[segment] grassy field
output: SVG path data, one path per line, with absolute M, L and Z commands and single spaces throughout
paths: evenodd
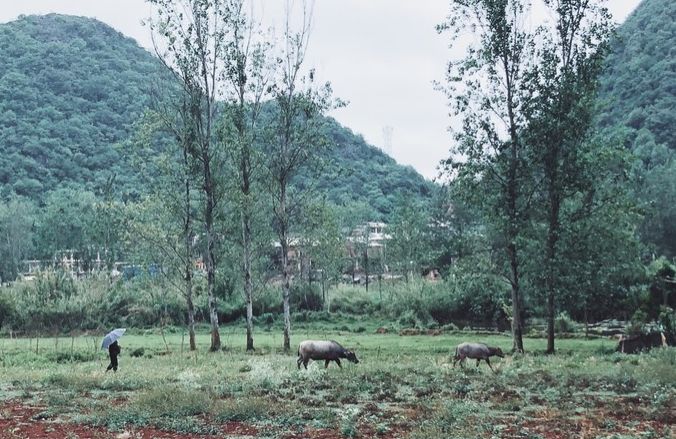
M 294 343 L 306 338 L 331 338 L 356 351 L 360 364 L 345 363 L 342 370 L 332 363 L 326 371 L 320 363 L 311 363 L 307 371 L 296 369 L 295 352 L 287 356 L 280 351 L 281 331 L 256 333 L 256 354 L 245 354 L 242 328 L 224 327 L 221 335 L 227 347 L 223 352 L 207 353 L 208 333 L 198 335 L 199 352 L 188 353 L 182 333 L 165 333 L 165 339 L 156 331 L 130 331 L 121 339 L 120 371 L 105 373 L 107 354 L 98 348 L 102 337 L 22 339 L 0 339 L 0 429 L 2 437 L 188 438 L 202 435 L 209 437 L 332 438 L 348 437 L 421 438 L 634 438 L 672 438 L 676 419 L 676 350 L 672 348 L 636 356 L 613 353 L 613 340 L 560 339 L 556 356 L 543 356 L 545 339 L 526 339 L 527 355 L 510 355 L 492 362 L 497 372 L 469 361 L 466 369 L 452 368 L 451 357 L 454 345 L 467 340 L 482 341 L 509 351 L 512 340 L 502 335 L 446 334 L 435 336 L 410 336 L 303 329 L 293 334 Z

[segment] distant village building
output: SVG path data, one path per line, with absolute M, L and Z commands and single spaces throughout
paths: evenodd
M 385 222 L 368 222 L 358 226 L 353 230 L 348 238 L 348 250 L 351 258 L 357 258 L 359 253 L 365 248 L 369 258 L 384 258 L 386 245 L 387 241 L 391 240 L 392 236 L 386 233 L 388 226 Z

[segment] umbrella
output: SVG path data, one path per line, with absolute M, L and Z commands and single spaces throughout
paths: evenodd
M 112 343 L 116 341 L 125 333 L 126 329 L 124 328 L 118 328 L 110 332 L 104 337 L 101 348 L 103 349 L 107 349 Z

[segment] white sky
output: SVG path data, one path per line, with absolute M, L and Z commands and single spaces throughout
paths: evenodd
M 336 96 L 349 102 L 348 107 L 333 111 L 332 115 L 343 124 L 364 136 L 369 143 L 384 148 L 383 127 L 393 127 L 392 146 L 388 152 L 401 164 L 410 165 L 427 178 L 435 178 L 437 163 L 448 156 L 451 139 L 447 129 L 450 123 L 445 97 L 433 88 L 432 81 L 442 80 L 448 59 L 459 56 L 448 48 L 448 35 L 438 35 L 434 27 L 445 19 L 449 8 L 449 0 L 316 0 L 314 22 L 308 62 L 316 68 L 320 79 L 332 81 Z M 141 0 L 0 0 L 0 23 L 14 20 L 21 14 L 43 14 L 53 12 L 97 18 L 136 40 L 144 47 L 151 47 L 149 29 L 141 25 L 141 21 L 150 15 L 150 6 Z M 641 0 L 609 0 L 607 4 L 617 22 L 623 22 Z M 266 6 L 265 14 L 273 15 L 282 10 L 283 0 L 262 0 Z

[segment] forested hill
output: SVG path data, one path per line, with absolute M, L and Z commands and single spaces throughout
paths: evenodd
M 606 106 L 601 123 L 604 126 L 624 125 L 634 130 L 646 129 L 653 135 L 656 142 L 668 145 L 672 150 L 676 150 L 676 137 L 673 132 L 676 125 L 676 3 L 672 0 L 644 0 L 618 31 L 618 36 L 608 60 L 608 68 L 602 82 L 601 96 Z
M 48 191 L 66 183 L 101 193 L 111 175 L 116 175 L 115 192 L 121 194 L 142 191 L 131 168 L 114 146 L 131 136 L 133 124 L 150 104 L 150 88 L 164 73 L 155 57 L 132 40 L 99 21 L 88 18 L 52 14 L 43 16 L 24 16 L 13 22 L 0 25 L 0 183 L 3 198 L 15 193 L 37 199 Z M 338 204 L 361 202 L 376 209 L 383 217 L 393 209 L 395 195 L 400 193 L 427 195 L 433 186 L 411 168 L 399 166 L 389 157 L 331 119 L 328 134 L 336 146 L 325 160 L 325 171 L 317 185 L 329 200 Z
M 9 191 L 35 198 L 63 183 L 74 183 L 92 189 L 100 188 L 112 173 L 128 177 L 130 172 L 112 146 L 129 136 L 132 122 L 138 118 L 148 104 L 148 78 L 160 73 L 156 59 L 130 39 L 97 20 L 52 14 L 43 16 L 24 16 L 15 21 L 0 26 L 0 157 L 0 181 L 5 196 Z
M 644 242 L 653 244 L 659 253 L 676 256 L 676 141 L 676 48 L 676 2 L 672 0 L 644 0 L 618 30 L 618 35 L 607 62 L 607 69 L 602 79 L 601 97 L 602 111 L 599 120 L 600 127 L 609 130 L 620 128 L 627 145 L 637 158 L 632 175 L 634 196 L 645 213 L 645 219 L 641 232 Z

